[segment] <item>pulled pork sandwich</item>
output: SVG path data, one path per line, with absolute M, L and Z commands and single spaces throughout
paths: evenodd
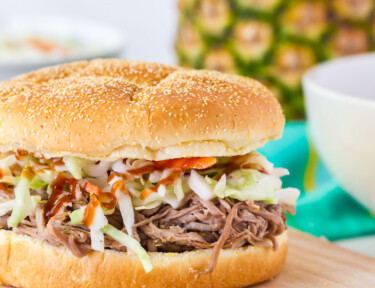
M 283 189 L 280 177 L 289 174 L 287 170 L 274 167 L 265 157 L 254 151 L 269 140 L 278 138 L 283 130 L 284 118 L 279 104 L 266 88 L 251 79 L 216 72 L 187 70 L 158 64 L 115 60 L 95 60 L 45 68 L 0 84 L 0 273 L 0 283 L 23 287 L 241 287 L 266 280 L 281 271 L 287 253 L 286 212 L 294 213 L 299 190 L 291 188 Z

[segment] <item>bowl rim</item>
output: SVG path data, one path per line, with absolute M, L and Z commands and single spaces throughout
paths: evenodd
M 335 65 L 339 63 L 346 63 L 351 62 L 359 59 L 362 61 L 369 58 L 375 58 L 375 52 L 367 53 L 343 57 L 327 61 L 319 64 L 307 70 L 304 74 L 302 78 L 302 83 L 304 92 L 303 94 L 306 99 L 308 90 L 312 89 L 317 91 L 325 96 L 335 100 L 341 101 L 345 100 L 345 101 L 355 105 L 368 105 L 375 108 L 375 100 L 371 100 L 364 98 L 359 98 L 347 93 L 335 91 L 334 89 L 325 87 L 317 83 L 318 82 L 314 79 L 314 75 L 327 67 Z

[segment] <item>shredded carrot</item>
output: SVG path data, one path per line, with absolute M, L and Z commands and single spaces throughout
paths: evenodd
M 205 169 L 210 167 L 216 164 L 216 158 L 210 157 L 193 157 L 191 158 L 181 158 L 159 161 L 154 161 L 155 167 L 160 170 L 169 169 L 177 169 L 181 170 L 194 169 Z
M 97 186 L 93 184 L 88 181 L 86 181 L 84 185 L 84 190 L 90 193 L 90 194 L 94 194 L 98 196 L 100 196 L 100 195 L 102 192 L 100 188 L 100 187 Z

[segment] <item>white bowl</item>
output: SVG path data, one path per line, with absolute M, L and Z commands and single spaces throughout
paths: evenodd
M 308 127 L 310 135 L 322 159 L 330 171 L 342 186 L 349 193 L 366 207 L 375 212 L 375 53 L 361 55 L 342 58 L 319 65 L 309 71 L 304 75 L 303 84 L 308 120 Z
M 27 72 L 41 67 L 48 66 L 64 62 L 106 57 L 118 57 L 123 49 L 124 38 L 123 33 L 108 25 L 88 20 L 78 18 L 51 16 L 41 16 L 35 15 L 31 16 L 23 15 L 6 19 L 0 19 L 0 43 L 2 39 L 20 39 L 28 37 L 42 37 L 60 42 L 72 43 L 73 47 L 71 55 L 64 57 L 57 55 L 48 55 L 41 57 L 32 53 L 9 53 L 9 58 L 3 49 L 0 59 L 0 81 L 8 79 L 19 74 Z

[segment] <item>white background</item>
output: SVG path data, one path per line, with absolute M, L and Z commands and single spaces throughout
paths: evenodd
M 124 33 L 126 40 L 123 56 L 127 59 L 151 61 L 169 64 L 175 64 L 174 43 L 177 20 L 177 0 L 70 0 L 0 0 L 0 25 L 2 20 L 13 15 L 52 15 L 58 15 L 80 17 L 106 23 L 118 28 Z

